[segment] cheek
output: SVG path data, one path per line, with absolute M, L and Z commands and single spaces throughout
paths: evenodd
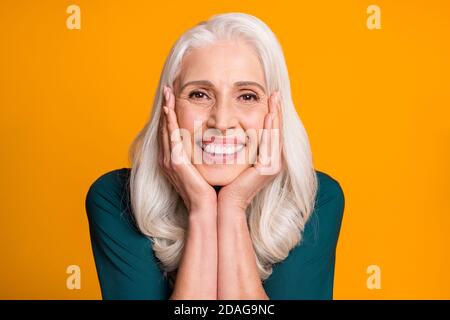
M 176 111 L 178 123 L 180 129 L 184 129 L 183 136 L 184 146 L 187 153 L 190 157 L 195 147 L 193 144 L 195 139 L 198 139 L 198 134 L 202 133 L 202 124 L 207 120 L 208 116 L 207 112 L 202 112 L 198 110 L 192 110 L 194 109 L 187 106 L 178 105 L 175 107 Z
M 205 121 L 206 118 L 207 120 L 207 115 L 203 115 L 202 113 L 187 107 L 186 108 L 180 107 L 175 109 L 177 110 L 176 111 L 178 123 L 179 127 L 185 129 L 189 130 L 192 134 L 194 132 L 195 124 L 196 121 Z
M 254 111 L 256 112 L 248 113 L 245 118 L 245 122 L 243 122 L 244 129 L 246 133 L 248 138 L 247 143 L 248 141 L 247 148 L 247 155 L 250 161 L 255 161 L 255 159 L 260 141 L 263 127 L 264 129 L 264 120 L 266 113 L 259 111 Z
M 260 111 L 256 112 L 247 113 L 245 117 L 241 118 L 243 119 L 243 125 L 246 130 L 251 129 L 262 129 L 264 126 L 264 119 L 266 114 L 263 112 L 258 112 Z

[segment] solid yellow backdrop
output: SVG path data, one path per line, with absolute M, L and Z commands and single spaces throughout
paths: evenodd
M 147 119 L 164 60 L 176 39 L 188 28 L 216 13 L 238 11 L 256 15 L 270 26 L 282 44 L 290 73 L 294 102 L 309 134 L 316 168 L 331 175 L 341 183 L 347 200 L 337 254 L 335 293 L 336 299 L 450 298 L 450 167 L 450 67 L 449 58 L 450 4 L 446 1 L 278 1 L 38 1 L 5 1 L 0 2 L 1 208 L 1 237 L 0 298 L 88 299 L 101 297 L 90 244 L 84 201 L 89 186 L 100 175 L 110 170 L 129 166 L 127 155 L 129 144 Z M 81 267 L 81 290 L 69 290 L 66 286 L 66 267 L 73 264 Z M 381 30 L 368 30 L 366 9 L 371 3 L 381 7 Z M 79 5 L 81 10 L 81 30 L 68 30 L 66 8 L 72 4 Z M 369 290 L 366 285 L 369 265 L 378 265 L 381 271 L 381 289 Z

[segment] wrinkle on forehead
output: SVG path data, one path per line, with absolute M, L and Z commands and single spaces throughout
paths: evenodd
M 263 67 L 259 58 L 252 46 L 242 41 L 223 41 L 197 48 L 191 50 L 183 59 L 180 73 L 176 80 L 179 89 L 186 81 L 209 80 L 218 88 L 226 88 L 232 86 L 235 82 L 244 81 L 252 81 L 257 82 L 266 87 L 265 76 Z

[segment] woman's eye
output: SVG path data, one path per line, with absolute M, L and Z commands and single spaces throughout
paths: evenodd
M 194 97 L 196 99 L 203 99 L 205 97 L 209 98 L 204 92 L 198 91 L 194 91 L 189 94 L 189 98 L 193 98 Z
M 259 101 L 259 97 L 255 94 L 251 94 L 247 93 L 248 94 L 244 94 L 239 97 L 241 97 L 245 100 L 243 101 L 250 101 L 254 100 L 255 101 Z
M 206 98 L 206 100 L 210 100 L 211 98 L 205 93 L 201 91 L 193 91 L 187 96 L 190 98 L 192 98 L 196 100 L 202 100 Z M 246 102 L 250 102 L 255 101 L 256 103 L 260 99 L 258 95 L 251 93 L 245 93 L 247 94 L 242 94 L 239 98 Z

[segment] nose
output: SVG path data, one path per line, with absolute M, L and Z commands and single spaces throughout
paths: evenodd
M 218 99 L 215 106 L 211 109 L 207 122 L 208 128 L 212 128 L 220 130 L 224 135 L 227 129 L 237 129 L 239 122 L 238 117 L 232 101 L 228 101 L 227 99 Z

